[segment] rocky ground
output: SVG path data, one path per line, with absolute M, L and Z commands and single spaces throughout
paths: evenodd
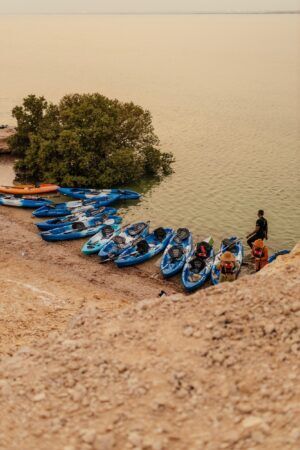
M 281 258 L 257 275 L 244 277 L 234 283 L 205 289 L 192 296 L 183 295 L 178 282 L 168 283 L 161 279 L 155 266 L 147 265 L 122 271 L 110 266 L 97 264 L 96 259 L 80 256 L 77 244 L 48 245 L 39 239 L 31 222 L 23 211 L 0 210 L 0 241 L 1 255 L 0 268 L 0 323 L 2 359 L 0 363 L 0 449 L 21 450 L 96 450 L 131 449 L 160 450 L 279 449 L 298 449 L 300 445 L 300 332 L 300 298 L 299 294 L 300 250 Z M 169 296 L 157 298 L 160 289 L 166 290 Z
M 0 154 L 10 153 L 9 147 L 8 146 L 7 139 L 15 133 L 15 128 L 11 127 L 8 127 L 0 129 Z

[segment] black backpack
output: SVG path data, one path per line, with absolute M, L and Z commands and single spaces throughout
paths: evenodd
M 173 261 L 180 260 L 183 254 L 183 250 L 181 246 L 172 246 L 168 251 L 169 257 L 170 255 L 171 261 Z
M 186 228 L 179 228 L 176 233 L 176 237 L 175 235 L 174 240 L 177 243 L 181 243 L 181 242 L 189 237 L 190 233 L 190 231 Z
M 160 242 L 162 242 L 166 236 L 166 232 L 164 228 L 160 227 L 156 229 L 155 229 L 153 233 L 156 239 Z
M 141 254 L 142 255 L 147 253 L 149 249 L 149 245 L 146 240 L 142 239 L 136 245 L 137 252 Z

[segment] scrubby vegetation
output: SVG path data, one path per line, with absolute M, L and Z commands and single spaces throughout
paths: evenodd
M 104 187 L 121 185 L 136 181 L 145 176 L 163 176 L 172 173 L 173 154 L 160 151 L 159 140 L 154 131 L 150 112 L 132 103 L 124 103 L 97 94 L 65 95 L 57 105 L 47 102 L 45 98 L 30 95 L 23 100 L 23 105 L 14 107 L 12 114 L 17 121 L 17 133 L 9 139 L 12 152 L 18 158 L 15 167 L 18 180 L 55 182 L 63 185 Z

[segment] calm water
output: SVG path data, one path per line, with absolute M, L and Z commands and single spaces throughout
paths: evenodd
M 216 240 L 233 233 L 243 236 L 253 228 L 257 209 L 264 208 L 270 223 L 270 246 L 274 249 L 292 246 L 300 237 L 299 209 L 300 135 L 300 15 L 220 16 L 40 16 L 0 17 L 1 41 L 0 102 L 0 123 L 12 123 L 9 110 L 27 94 L 36 93 L 56 102 L 64 93 L 96 91 L 125 101 L 132 100 L 152 111 L 155 129 L 161 140 L 162 148 L 176 155 L 175 173 L 160 184 L 150 184 L 144 180 L 139 187 L 145 192 L 144 199 L 137 205 L 128 207 L 126 219 L 149 218 L 156 225 L 189 226 L 199 238 L 211 234 Z M 10 177 L 9 166 L 3 164 L 0 170 L 0 183 Z

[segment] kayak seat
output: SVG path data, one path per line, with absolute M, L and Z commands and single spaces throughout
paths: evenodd
M 72 225 L 72 229 L 77 231 L 81 231 L 86 229 L 87 227 L 83 224 L 85 223 L 79 222 L 74 222 Z
M 113 242 L 118 246 L 124 245 L 126 243 L 126 239 L 122 236 L 116 236 L 113 238 Z
M 139 241 L 136 246 L 137 252 L 142 255 L 147 253 L 149 250 L 149 245 L 147 241 L 143 239 Z
M 153 232 L 155 238 L 160 242 L 162 242 L 166 236 L 166 230 L 165 232 L 164 228 L 160 227 L 156 229 Z
M 234 251 L 236 244 L 237 243 L 233 242 L 229 239 L 225 239 L 222 241 L 222 245 L 227 248 L 226 249 L 226 250 L 231 252 Z
M 190 231 L 186 228 L 179 228 L 176 233 L 176 237 L 175 235 L 174 240 L 177 243 L 181 243 L 181 242 L 189 237 L 190 233 Z
M 182 247 L 180 246 L 172 246 L 168 251 L 169 257 L 170 255 L 171 261 L 173 261 L 180 260 L 182 257 L 184 253 Z
M 105 225 L 102 229 L 102 234 L 104 238 L 109 238 L 114 232 L 114 228 L 110 225 Z
M 204 269 L 206 265 L 205 262 L 206 261 L 202 258 L 196 257 L 190 261 L 190 270 L 194 273 L 198 273 Z
M 145 224 L 140 223 L 132 226 L 128 229 L 128 232 L 129 236 L 133 237 L 142 232 L 145 228 Z

